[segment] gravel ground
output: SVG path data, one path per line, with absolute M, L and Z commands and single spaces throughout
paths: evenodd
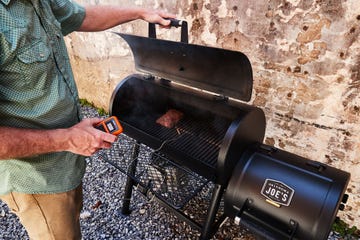
M 87 169 L 83 183 L 84 189 L 84 205 L 81 217 L 81 225 L 84 240 L 97 239 L 135 239 L 160 239 L 158 240 L 169 239 L 179 240 L 186 239 L 198 239 L 199 233 L 197 230 L 193 229 L 187 224 L 179 220 L 170 212 L 161 206 L 155 201 L 150 201 L 134 190 L 131 207 L 132 211 L 129 216 L 124 216 L 120 213 L 120 209 L 124 191 L 126 176 L 111 165 L 103 160 L 104 154 L 87 159 Z M 0 239 L 8 240 L 12 239 L 16 240 L 20 239 L 27 240 L 28 237 L 24 228 L 20 225 L 16 216 L 10 213 L 6 205 L 0 201 Z M 218 239 L 251 240 L 256 239 L 250 232 L 235 225 L 229 218 L 219 229 L 213 239 Z M 205 198 L 209 197 L 209 190 L 212 184 L 208 184 L 191 203 L 190 209 L 186 211 L 191 214 L 201 214 L 205 212 L 207 204 Z M 85 106 L 83 110 L 85 116 L 89 117 L 96 116 L 97 112 L 93 109 Z M 337 235 L 332 233 L 329 238 L 329 240 L 341 239 Z M 127 141 L 120 139 L 122 145 Z

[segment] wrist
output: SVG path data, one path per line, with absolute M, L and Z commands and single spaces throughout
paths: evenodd
M 53 146 L 53 151 L 57 152 L 64 151 L 70 151 L 71 147 L 71 138 L 70 131 L 67 129 L 56 129 L 50 131 L 49 138 Z
M 146 21 L 147 10 L 143 8 L 136 8 L 134 9 L 135 13 L 135 19 L 140 19 Z

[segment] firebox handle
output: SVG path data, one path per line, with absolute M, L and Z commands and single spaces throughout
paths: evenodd
M 165 18 L 169 20 L 170 20 L 170 27 L 177 27 L 175 28 L 181 27 L 181 37 L 180 41 L 183 43 L 188 43 L 188 25 L 186 21 L 176 19 L 172 18 Z M 151 38 L 157 38 L 156 35 L 156 31 L 155 24 L 153 23 L 149 23 L 148 33 L 150 39 Z

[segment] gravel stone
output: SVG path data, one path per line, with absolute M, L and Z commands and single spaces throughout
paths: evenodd
M 120 172 L 108 163 L 98 158 L 93 157 L 86 159 L 87 167 L 83 183 L 84 193 L 84 206 L 80 218 L 83 237 L 84 240 L 110 239 L 119 240 L 126 240 L 130 239 L 137 240 L 149 239 L 154 240 L 187 240 L 198 239 L 201 233 L 184 222 L 181 221 L 166 209 L 161 206 L 155 201 L 150 201 L 134 190 L 131 205 L 132 212 L 129 216 L 125 216 L 120 212 L 121 208 L 125 185 L 126 175 Z M 4 203 L 0 201 L 0 240 L 27 240 L 29 239 L 25 230 L 19 223 L 18 218 L 13 214 L 11 214 L 8 208 Z M 228 219 L 222 225 L 212 239 L 228 240 L 232 239 L 241 240 L 252 240 L 257 238 L 248 231 L 234 224 L 232 220 Z M 193 216 L 200 214 L 205 214 L 207 205 L 202 199 L 195 199 L 191 208 L 185 210 Z M 83 107 L 82 110 L 85 117 L 90 117 L 99 116 L 92 107 Z M 328 240 L 334 240 L 341 239 L 337 234 L 331 233 Z M 209 192 L 206 185 L 202 192 L 203 196 L 208 196 Z

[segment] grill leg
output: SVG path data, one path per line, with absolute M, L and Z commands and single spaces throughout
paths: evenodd
M 216 215 L 218 211 L 222 196 L 224 191 L 224 187 L 222 185 L 216 184 L 215 185 L 212 195 L 211 201 L 209 206 L 206 220 L 203 226 L 201 231 L 200 240 L 207 240 L 211 238 L 214 232 L 213 225 L 215 221 Z
M 137 165 L 140 143 L 136 142 L 134 145 L 131 156 L 131 163 L 127 172 L 128 175 L 125 187 L 125 191 L 123 201 L 122 210 L 121 208 L 121 213 L 125 215 L 129 215 L 131 213 L 130 208 L 130 203 L 132 194 L 133 186 L 135 185 L 135 181 L 129 176 L 135 176 L 136 169 Z

